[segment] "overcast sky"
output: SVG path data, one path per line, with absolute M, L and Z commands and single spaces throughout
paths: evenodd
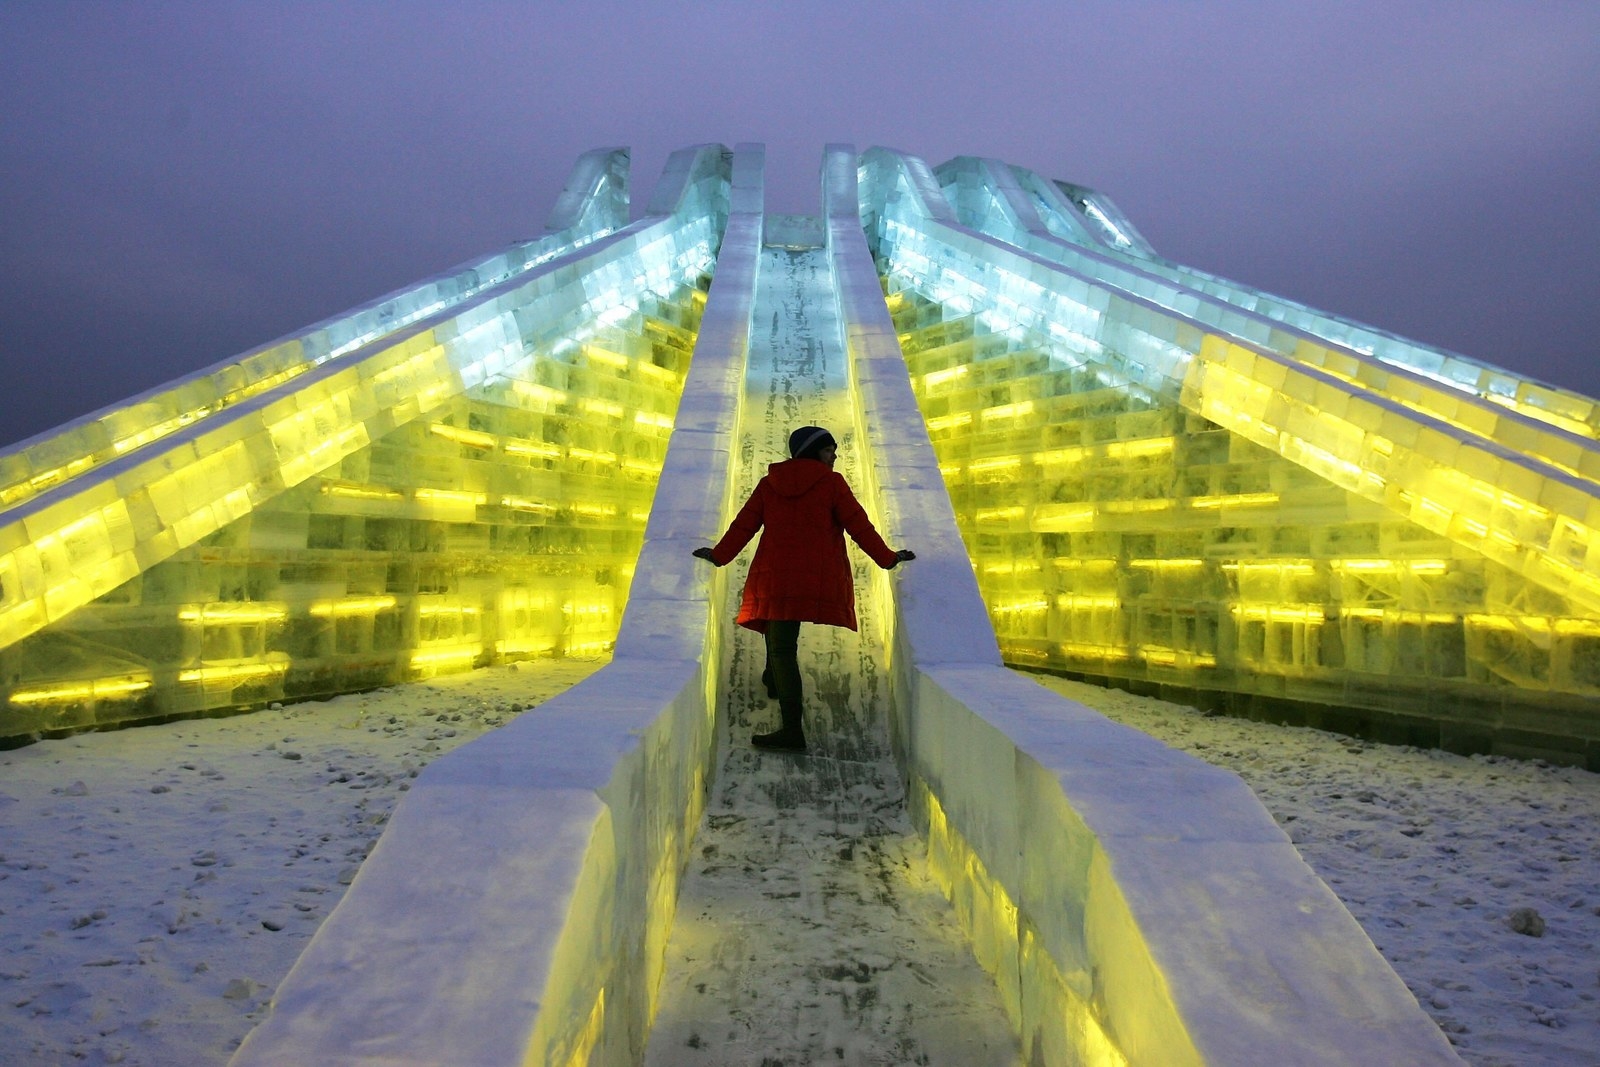
M 670 150 L 696 142 L 766 142 L 770 210 L 815 213 L 821 149 L 831 141 L 896 147 L 937 164 L 957 154 L 993 156 L 1109 193 L 1162 255 L 1593 395 L 1600 306 L 1600 4 L 1515 2 L 1165 3 L 468 3 L 46 3 L 0 0 L 0 410 L 0 443 L 20 440 L 540 230 L 578 154 L 597 145 L 632 146 L 636 205 L 644 203 Z

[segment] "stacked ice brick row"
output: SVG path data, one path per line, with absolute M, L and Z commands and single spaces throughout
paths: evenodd
M 1145 272 L 1176 281 L 1186 289 L 1226 303 L 1358 355 L 1371 356 L 1366 365 L 1385 365 L 1439 384 L 1462 396 L 1510 410 L 1523 418 L 1567 431 L 1589 442 L 1600 438 L 1600 404 L 1594 398 L 1514 374 L 1498 367 L 1432 347 L 1159 257 L 1108 198 L 1094 191 L 1066 183 L 1049 181 L 1024 168 L 1009 166 L 1024 199 L 1037 211 L 1037 224 L 1027 228 L 1028 236 L 1012 243 L 1062 263 L 1071 261 L 1061 244 L 1087 246 L 1102 253 L 1102 261 L 1120 261 Z M 963 223 L 990 233 L 988 222 L 962 214 Z M 1385 376 L 1372 375 L 1380 388 L 1394 386 Z M 1057 242 L 1037 242 L 1040 227 Z M 971 160 L 951 161 L 966 166 Z
M 726 209 L 726 163 L 719 148 L 681 152 L 643 219 L 350 351 L 9 509 L 10 552 L 0 559 L 0 657 L 7 681 L 0 736 L 8 738 L 375 685 L 507 655 L 604 646 L 615 633 L 664 440 L 672 417 Z M 520 560 L 535 539 L 543 554 Z
M 1593 734 L 1600 628 L 1585 583 L 1549 580 L 1561 552 L 1555 517 L 1515 507 L 1517 494 L 1544 491 L 1584 515 L 1584 479 L 1484 442 L 1498 469 L 1465 475 L 1428 454 L 1445 433 L 1437 421 L 1324 376 L 1297 399 L 1293 371 L 1215 325 L 1172 314 L 1073 274 L 1045 299 L 1024 301 L 1004 275 L 1048 283 L 1049 268 L 983 244 L 955 223 L 931 176 L 885 166 L 878 250 L 907 357 L 1008 660 L 1220 694 L 1223 701 L 1263 696 L 1380 710 L 1433 742 L 1485 748 L 1487 731 L 1499 730 L 1501 746 L 1564 746 Z M 1324 407 L 1345 416 L 1365 405 L 1391 447 L 1388 467 L 1376 472 L 1308 441 Z M 1257 358 L 1243 373 L 1250 399 L 1223 413 L 1233 381 L 1194 372 L 1239 361 L 1237 351 Z M 1001 202 L 991 189 L 953 182 L 950 197 L 970 213 Z M 1186 348 L 1165 377 L 1150 373 L 1154 360 L 1128 357 L 1130 325 L 1136 354 Z M 1455 501 L 1474 499 L 1434 522 L 1416 521 L 1453 483 Z M 1568 432 L 1535 422 L 1548 441 Z M 1443 441 L 1458 456 L 1465 432 Z M 1065 304 L 1070 328 L 1048 312 Z

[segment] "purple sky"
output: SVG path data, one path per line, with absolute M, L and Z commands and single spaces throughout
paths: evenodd
M 1591 395 L 1600 392 L 1594 357 L 1600 322 L 1600 4 L 1513 2 L 880 4 L 58 3 L 0 0 L 0 353 L 8 374 L 0 398 L 0 442 L 16 441 L 540 230 L 575 158 L 588 147 L 632 145 L 636 204 L 642 204 L 671 149 L 696 142 L 765 141 L 771 209 L 814 213 L 821 148 L 829 141 L 892 145 L 937 164 L 956 154 L 990 155 L 1109 193 L 1163 255 Z

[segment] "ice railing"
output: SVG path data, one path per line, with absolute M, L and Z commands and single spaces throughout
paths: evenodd
M 1509 444 L 1477 436 L 1323 369 L 1285 356 L 1232 331 L 1246 319 L 1236 308 L 1222 313 L 1218 325 L 1163 306 L 1149 296 L 1152 279 L 1131 290 L 1112 277 L 1086 274 L 963 227 L 928 167 L 913 157 L 875 148 L 862 157 L 862 217 L 876 254 L 896 286 L 909 285 L 946 308 L 973 314 L 986 330 L 1019 338 L 1038 338 L 1049 358 L 1064 367 L 1095 365 L 1112 377 L 1136 384 L 1302 465 L 1333 484 L 1379 504 L 1593 610 L 1600 610 L 1600 495 L 1595 485 Z M 1569 436 L 1568 466 L 1586 469 L 1588 448 Z M 1026 419 L 1024 411 L 998 404 L 983 420 Z M 1188 305 L 1198 310 L 1202 299 L 1195 293 Z
M 1600 454 L 1593 446 L 1600 433 L 1600 404 L 1592 398 L 1517 375 L 1486 363 L 1425 345 L 1158 257 L 1109 199 L 1094 191 L 1047 181 L 1032 172 L 994 160 L 958 156 L 935 170 L 963 225 L 1073 269 L 1109 279 L 1168 308 L 1206 322 L 1364 388 L 1373 389 L 1462 430 L 1496 440 L 1590 481 L 1600 479 Z M 1099 233 L 1100 240 L 1084 240 L 1088 233 Z
M 76 475 L 0 512 L 0 648 L 71 612 L 401 426 L 485 382 L 514 373 L 533 351 L 580 343 L 633 313 L 637 293 L 666 290 L 710 272 L 727 214 L 727 150 L 705 146 L 674 154 L 644 218 L 612 234 L 591 238 L 494 284 L 482 285 L 447 307 L 419 306 L 412 321 L 398 330 L 369 323 L 380 335 L 364 341 L 359 314 L 322 338 L 330 342 L 348 328 L 340 357 L 301 364 L 289 360 L 259 378 L 254 394 L 121 455 L 90 462 Z M 603 197 L 609 177 L 594 185 Z M 288 346 L 304 361 L 299 341 Z
M 110 460 L 116 459 L 319 366 L 353 352 L 426 317 L 435 316 L 496 285 L 605 236 L 627 224 L 628 152 L 603 148 L 580 157 L 543 237 L 518 243 L 502 251 L 466 263 L 308 327 L 301 332 L 228 359 L 9 447 L 0 456 L 0 508 L 8 507 Z
M 849 346 L 854 402 L 872 433 L 860 443 L 870 471 L 862 486 L 890 529 L 916 533 L 917 563 L 874 579 L 892 590 L 895 612 L 883 614 L 891 649 L 891 730 L 912 806 L 928 837 L 930 867 L 983 967 L 993 975 L 1029 1062 L 1115 1064 L 1458 1062 L 1443 1038 L 1332 893 L 1305 866 L 1286 837 L 1236 776 L 1193 760 L 1002 668 L 933 451 L 856 218 L 854 153 L 835 146 L 828 158 L 829 244 Z

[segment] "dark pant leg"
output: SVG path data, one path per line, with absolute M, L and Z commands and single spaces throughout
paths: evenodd
M 767 655 L 767 665 L 779 705 L 783 729 L 787 731 L 801 729 L 803 697 L 801 677 L 797 657 L 798 638 L 801 622 L 792 620 L 769 620 L 765 634 Z

